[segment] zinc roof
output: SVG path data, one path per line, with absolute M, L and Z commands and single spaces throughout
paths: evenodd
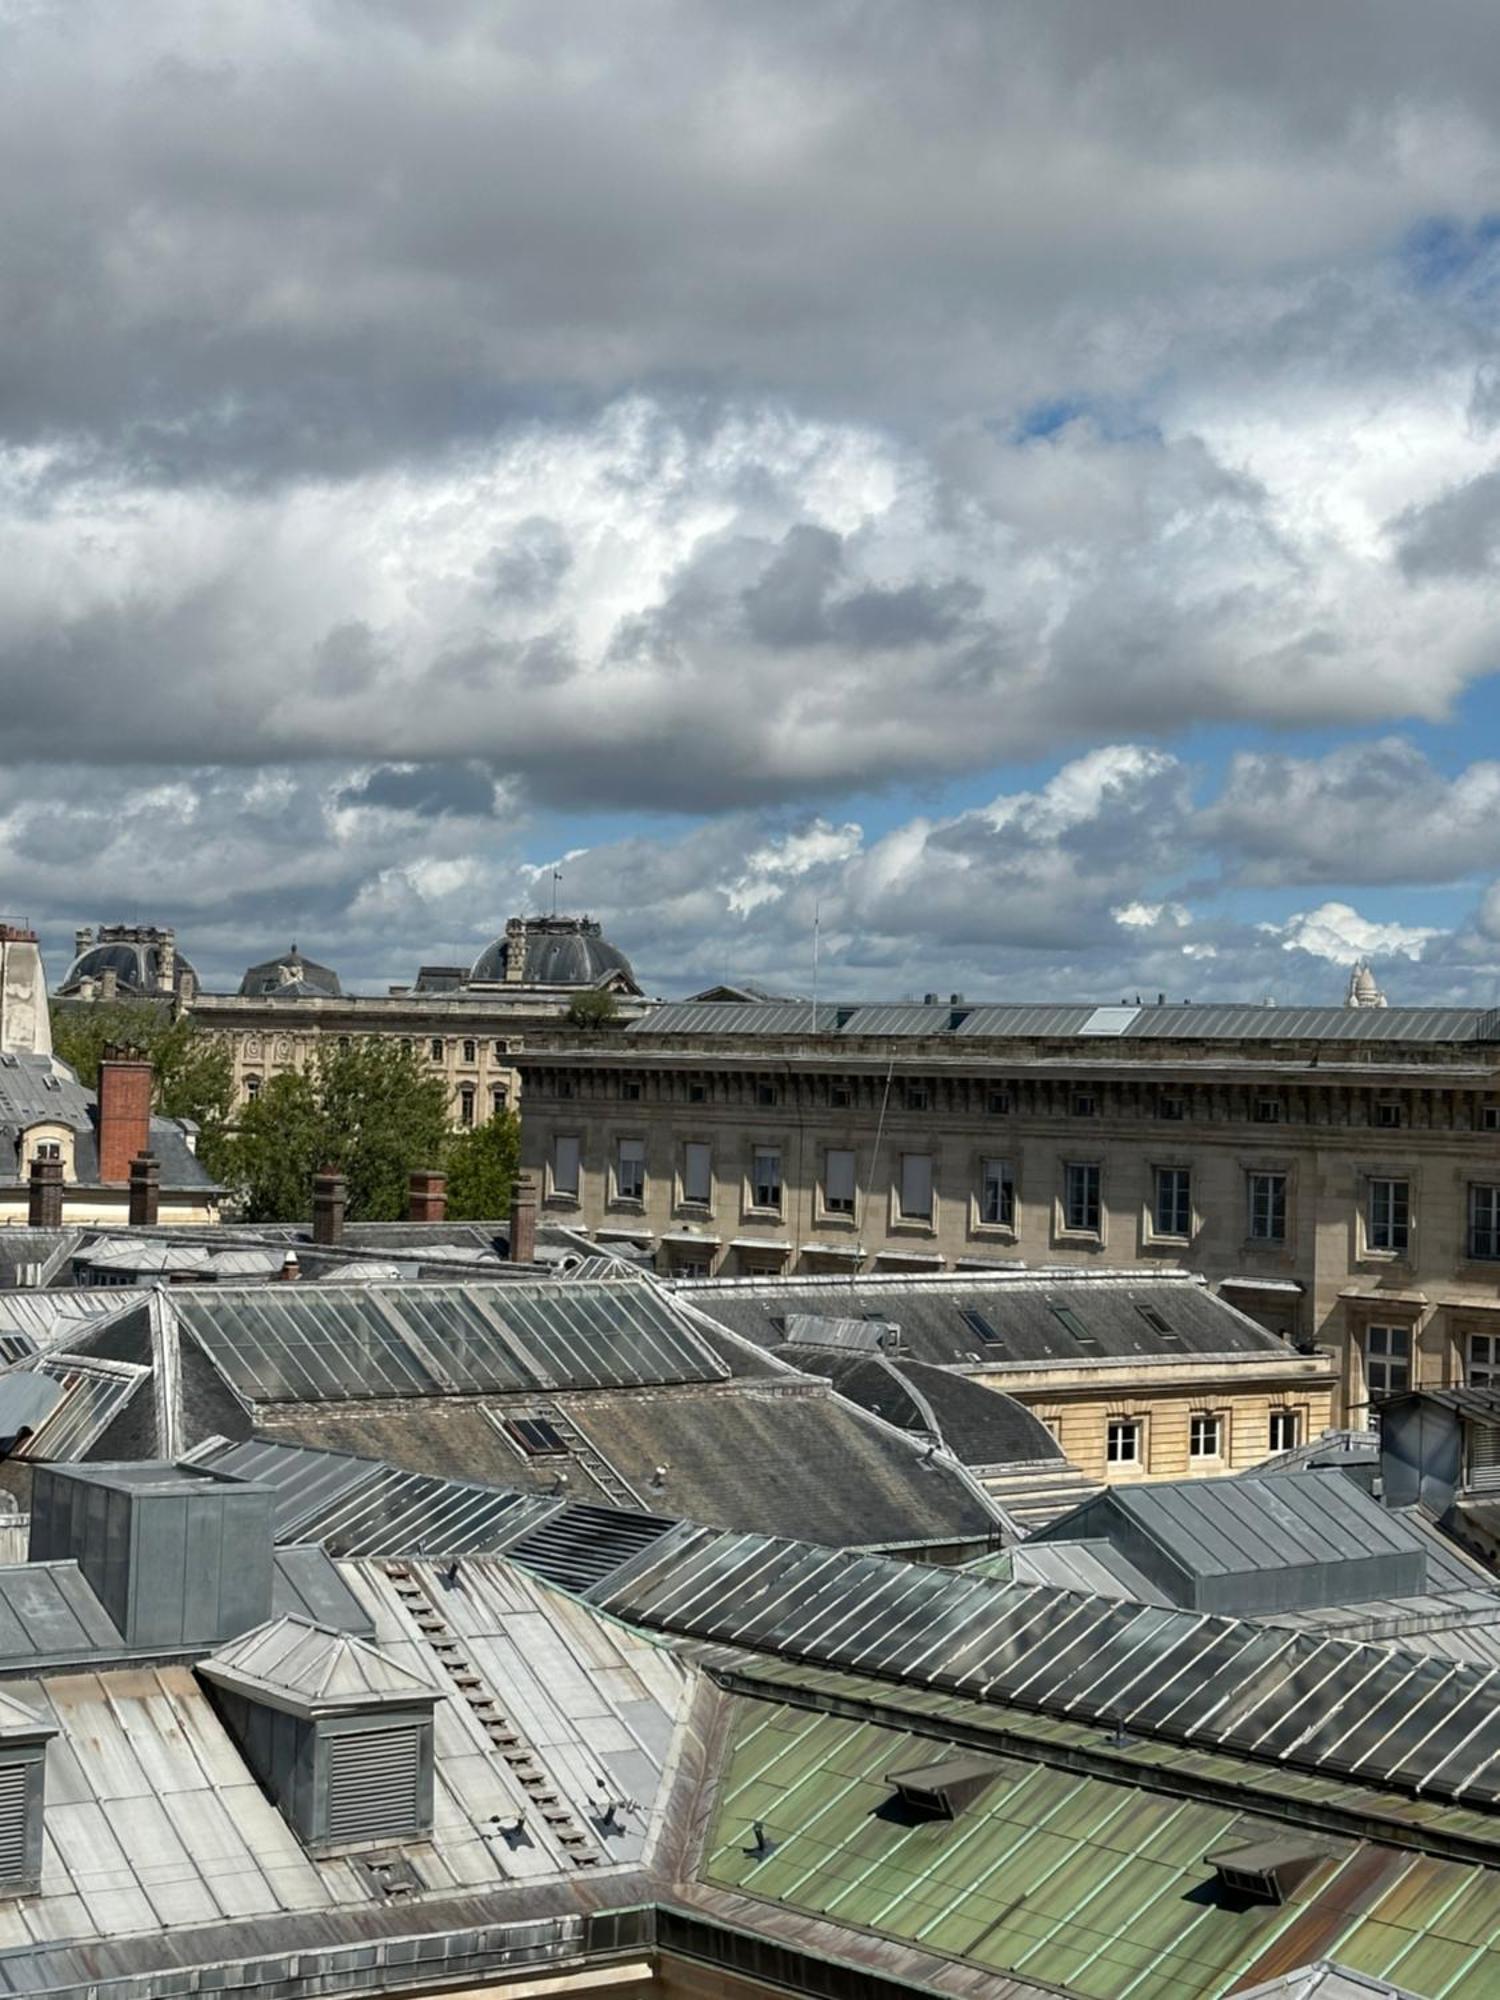
M 1079 1719 L 1090 1718 L 1163 1740 L 1219 1748 L 1266 1763 L 1480 1804 L 1500 1804 L 1500 1713 L 1488 1670 L 1231 1618 L 1087 1597 L 794 1543 L 680 1527 L 596 1588 L 589 1598 L 619 1616 L 660 1629 Z
M 198 1672 L 213 1682 L 270 1704 L 308 1714 L 391 1705 L 432 1704 L 439 1696 L 432 1681 L 395 1662 L 373 1646 L 348 1634 L 323 1628 L 295 1615 L 282 1615 L 229 1642 L 198 1664 Z
M 938 1745 L 853 1716 L 823 1714 L 764 1700 L 736 1699 L 730 1755 L 703 1867 L 710 1881 L 755 1897 L 916 1944 L 1000 1976 L 1008 1973 L 1094 2000 L 1212 2000 L 1336 1945 L 1340 1963 L 1449 2000 L 1487 2000 L 1500 1982 L 1496 1875 L 1486 1868 L 1333 1836 L 1317 1836 L 1311 1850 L 1322 1857 L 1281 1906 L 1222 1899 L 1205 1856 L 1217 1848 L 1286 1837 L 1277 1820 L 1028 1760 L 996 1759 L 994 1780 L 955 1820 L 916 1820 L 892 1810 L 888 1773 L 905 1761 L 932 1759 Z M 760 1855 L 748 1833 L 756 1820 L 765 1827 L 771 1851 Z

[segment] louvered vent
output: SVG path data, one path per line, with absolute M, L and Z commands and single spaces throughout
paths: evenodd
M 0 1765 L 0 1886 L 10 1886 L 27 1877 L 29 1787 L 30 1765 L 20 1762 Z
M 418 1832 L 420 1821 L 421 1724 L 342 1734 L 328 1738 L 327 1791 L 327 1838 L 334 1842 L 406 1836 Z

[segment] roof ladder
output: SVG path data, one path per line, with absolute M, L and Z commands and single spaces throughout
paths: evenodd
M 401 1561 L 383 1565 L 400 1604 L 488 1740 L 492 1752 L 498 1754 L 555 1839 L 577 1867 L 599 1866 L 601 1856 L 596 1845 L 559 1793 L 514 1721 L 502 1713 L 496 1697 L 464 1652 L 461 1637 L 452 1630 L 433 1591 L 431 1579 Z

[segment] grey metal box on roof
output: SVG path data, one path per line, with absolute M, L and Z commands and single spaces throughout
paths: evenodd
M 265 1487 L 198 1468 L 159 1464 L 37 1465 L 33 1478 L 29 1555 L 30 1561 L 74 1560 L 129 1646 L 174 1648 L 225 1641 L 268 1619 L 272 1607 L 273 1495 Z

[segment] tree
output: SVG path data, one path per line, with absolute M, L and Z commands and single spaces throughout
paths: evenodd
M 444 1157 L 447 1179 L 447 1212 L 453 1219 L 499 1219 L 509 1215 L 512 1184 L 519 1167 L 520 1125 L 513 1111 L 493 1116 L 487 1124 L 450 1136 Z
M 229 1047 L 218 1037 L 199 1028 L 188 1016 L 173 1019 L 167 1009 L 146 1000 L 52 1006 L 53 1052 L 73 1068 L 86 1088 L 97 1089 L 99 1068 L 106 1047 L 113 1045 L 137 1050 L 154 1067 L 153 1109 L 164 1117 L 193 1120 L 200 1127 L 199 1152 L 210 1172 L 221 1173 L 225 1138 L 233 1100 L 233 1071 Z
M 609 1024 L 617 1018 L 618 1010 L 615 994 L 606 988 L 590 988 L 579 992 L 570 1003 L 566 1018 L 570 1025 L 585 1028 L 593 1028 Z
M 309 1073 L 275 1075 L 241 1114 L 225 1148 L 224 1176 L 242 1217 L 255 1221 L 296 1221 L 309 1216 L 313 1175 L 327 1168 L 344 1173 L 349 1220 L 397 1220 L 406 1214 L 409 1173 L 440 1161 L 448 1138 L 444 1086 L 422 1068 L 414 1053 L 391 1039 L 371 1037 L 320 1052 Z

